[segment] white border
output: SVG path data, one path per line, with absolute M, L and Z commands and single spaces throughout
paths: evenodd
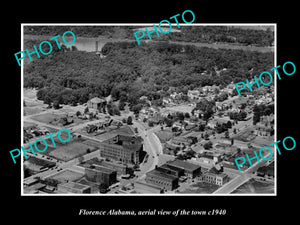
M 196 197 L 208 196 L 212 197 L 213 196 L 277 196 L 277 152 L 274 145 L 275 178 L 274 179 L 274 193 L 270 193 L 262 194 L 258 193 L 252 194 L 192 194 L 194 193 L 188 194 L 129 194 L 72 194 L 23 194 L 23 182 L 24 178 L 23 171 L 23 153 L 21 150 L 21 196 L 49 196 L 53 197 L 58 196 L 98 196 L 96 197 L 113 196 L 117 197 L 120 196 L 183 196 L 198 196 Z M 139 26 L 137 27 L 146 26 L 153 26 L 153 23 L 94 23 L 21 23 L 21 52 L 24 48 L 23 38 L 24 40 L 23 27 L 26 26 Z M 193 23 L 191 24 L 180 24 L 180 26 L 274 26 L 274 67 L 277 66 L 277 23 Z M 23 143 L 23 79 L 23 74 L 24 70 L 23 65 L 23 61 L 21 61 L 21 143 Z M 275 105 L 274 109 L 275 125 L 275 130 L 274 141 L 278 140 L 277 139 L 277 76 L 274 75 L 275 79 L 274 85 Z M 171 23 L 173 27 L 173 25 L 177 27 L 177 23 Z M 164 26 L 168 25 L 162 24 Z

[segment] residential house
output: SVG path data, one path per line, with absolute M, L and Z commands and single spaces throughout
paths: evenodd
M 200 98 L 200 94 L 199 90 L 188 90 L 188 91 L 187 95 L 190 100 L 199 99 Z
M 87 106 L 89 109 L 93 109 L 98 110 L 104 106 L 106 105 L 106 101 L 105 99 L 101 99 L 97 97 L 95 97 L 91 99 L 87 102 Z

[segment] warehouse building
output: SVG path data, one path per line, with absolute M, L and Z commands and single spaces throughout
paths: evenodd
M 182 160 L 176 159 L 177 160 L 167 162 L 166 165 L 171 168 L 176 169 L 180 169 L 184 171 L 184 175 L 192 179 L 199 175 L 200 175 L 201 171 L 201 167 L 198 165 L 188 162 Z
M 145 179 L 146 183 L 148 183 L 159 187 L 165 190 L 171 191 L 172 190 L 176 189 L 178 186 L 178 177 L 177 177 L 173 175 L 167 174 L 163 172 L 156 169 L 155 169 L 146 173 L 146 177 Z

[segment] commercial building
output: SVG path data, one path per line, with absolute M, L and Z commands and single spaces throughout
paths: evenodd
M 228 182 L 229 178 L 227 174 L 220 172 L 219 173 L 215 167 L 214 167 L 207 172 L 201 175 L 198 179 L 200 181 L 202 181 L 208 183 L 215 184 L 219 186 L 221 186 L 227 182 Z
M 143 182 L 144 181 L 138 181 L 134 183 L 134 187 L 135 191 L 139 192 L 140 193 L 156 193 L 158 194 L 163 193 L 163 189 L 160 187 L 156 185 L 151 184 Z
M 167 162 L 166 165 L 171 168 L 176 169 L 182 169 L 184 171 L 184 175 L 190 178 L 194 178 L 199 175 L 200 175 L 201 171 L 201 167 L 198 165 L 188 162 L 182 160 L 176 159 L 177 160 Z
M 61 183 L 57 185 L 57 191 L 60 193 L 91 193 L 91 188 L 90 186 L 77 183 L 70 181 L 69 182 Z
M 205 164 L 214 166 L 215 165 L 221 161 L 221 155 L 219 154 L 210 155 L 208 154 L 203 154 L 200 156 L 201 157 L 197 159 L 198 161 Z
M 168 164 L 164 164 L 159 167 L 156 167 L 157 170 L 162 172 L 166 174 L 169 174 L 175 176 L 179 178 L 179 177 L 184 175 L 184 169 L 170 166 Z
M 122 162 L 126 164 L 138 164 L 141 162 L 142 158 L 142 148 L 143 150 L 142 138 L 137 136 L 116 135 L 112 138 L 101 143 L 100 143 L 99 147 L 100 151 L 100 156 L 105 158 Z
M 118 161 L 107 161 L 103 160 L 100 162 L 100 166 L 101 165 L 108 168 L 113 170 L 117 172 L 117 175 L 124 175 L 130 173 L 131 171 L 128 166 Z
M 117 181 L 117 172 L 114 170 L 98 165 L 94 164 L 89 168 L 85 168 L 85 175 L 88 181 L 90 181 L 101 184 L 106 184 L 108 187 Z
M 155 169 L 146 173 L 146 177 L 145 179 L 146 183 L 148 183 L 159 187 L 165 190 L 169 190 L 170 191 L 176 189 L 178 186 L 178 177 L 175 176 L 170 174 L 167 174 L 163 172 L 156 169 Z

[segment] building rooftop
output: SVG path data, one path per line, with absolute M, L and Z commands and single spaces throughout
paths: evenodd
M 82 184 L 69 181 L 69 182 L 58 184 L 61 186 L 68 188 L 83 190 L 84 189 L 89 188 L 89 186 L 87 185 Z
M 112 137 L 112 138 L 101 143 L 103 145 L 113 145 L 122 146 L 124 149 L 129 150 L 136 151 L 140 150 L 143 145 L 142 141 L 144 140 L 139 136 L 127 135 L 116 135 Z
M 177 177 L 169 174 L 167 174 L 156 169 L 154 169 L 146 173 L 146 175 L 153 175 L 162 177 L 166 179 L 172 180 L 177 179 Z
M 192 163 L 187 162 L 182 160 L 176 159 L 177 160 L 167 162 L 166 164 L 169 165 L 183 169 L 188 171 L 192 171 L 196 170 L 200 168 L 200 166 Z
M 179 172 L 184 170 L 181 168 L 175 167 L 171 167 L 167 164 L 164 164 L 157 168 L 159 171 L 159 168 L 167 169 L 167 170 Z
M 99 97 L 95 97 L 89 100 L 89 101 L 96 104 L 98 103 L 102 103 L 106 101 L 106 100 L 98 98 Z
M 93 164 L 91 168 L 88 169 L 91 169 L 103 172 L 104 173 L 112 173 L 116 171 L 114 170 L 113 170 L 107 167 L 102 166 L 97 164 Z

